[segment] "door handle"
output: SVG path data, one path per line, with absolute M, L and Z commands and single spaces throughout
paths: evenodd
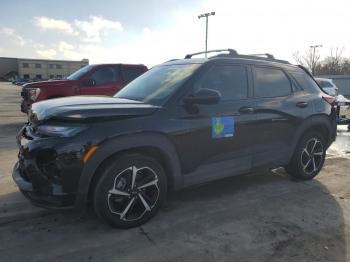
M 249 114 L 254 113 L 255 109 L 251 107 L 248 107 L 244 106 L 240 108 L 239 109 L 238 111 L 243 114 Z
M 307 102 L 300 102 L 296 103 L 296 106 L 300 108 L 305 108 L 309 105 L 308 104 Z

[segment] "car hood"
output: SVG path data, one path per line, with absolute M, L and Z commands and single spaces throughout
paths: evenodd
M 23 85 L 23 88 L 30 88 L 51 87 L 49 86 L 55 87 L 63 85 L 70 85 L 76 82 L 77 81 L 71 80 L 49 80 L 51 81 L 46 81 L 34 82 L 28 83 Z
M 50 119 L 75 120 L 81 120 L 94 119 L 99 120 L 105 118 L 121 117 L 119 118 L 132 117 L 146 115 L 150 114 L 159 109 L 159 107 L 132 100 L 100 96 L 76 96 L 72 97 L 52 99 L 39 102 L 33 104 L 28 116 L 30 122 L 44 121 Z

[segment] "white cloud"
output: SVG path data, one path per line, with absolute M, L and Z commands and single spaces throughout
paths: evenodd
M 60 41 L 58 45 L 58 50 L 61 52 L 63 52 L 67 50 L 71 50 L 74 49 L 74 46 L 64 41 Z
M 31 40 L 23 38 L 22 36 L 18 35 L 14 29 L 6 27 L 2 27 L 4 28 L 0 28 L 0 33 L 2 34 L 17 44 L 22 47 L 26 45 L 28 43 L 32 42 Z
M 76 48 L 72 45 L 64 41 L 60 41 L 57 47 L 57 48 L 62 55 L 65 59 L 75 60 L 79 60 L 82 59 L 82 56 L 80 52 L 75 51 Z
M 78 29 L 84 32 L 86 36 L 83 40 L 87 42 L 101 42 L 101 35 L 107 36 L 106 35 L 112 30 L 120 31 L 124 30 L 120 22 L 106 19 L 100 16 L 90 16 L 90 21 L 85 21 L 75 20 L 75 24 Z
M 38 27 L 44 30 L 58 30 L 68 34 L 75 35 L 78 33 L 75 31 L 70 23 L 63 20 L 59 20 L 43 16 L 41 17 L 34 17 L 34 24 Z
M 37 50 L 36 53 L 40 56 L 47 59 L 51 59 L 55 58 L 55 57 L 57 53 L 55 49 L 49 49 L 45 50 Z

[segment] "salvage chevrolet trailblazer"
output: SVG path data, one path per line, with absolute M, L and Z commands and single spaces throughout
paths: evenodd
M 101 219 L 114 226 L 122 228 L 134 227 L 143 224 L 156 214 L 169 191 L 230 176 L 247 173 L 253 169 L 262 168 L 284 167 L 291 176 L 304 180 L 311 179 L 317 175 L 324 164 L 326 151 L 336 136 L 335 98 L 324 93 L 308 71 L 302 67 L 292 65 L 285 61 L 276 59 L 271 55 L 239 55 L 234 49 L 223 50 L 214 50 L 217 54 L 207 59 L 192 59 L 194 54 L 156 66 L 130 83 L 113 97 L 99 97 L 77 96 L 34 103 L 28 117 L 28 122 L 18 134 L 19 158 L 13 172 L 13 177 L 19 188 L 33 204 L 44 207 L 81 209 L 90 204 Z

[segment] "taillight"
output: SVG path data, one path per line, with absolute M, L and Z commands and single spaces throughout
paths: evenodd
M 332 106 L 332 107 L 336 105 L 336 97 L 331 96 L 327 95 L 323 94 L 325 95 L 322 95 L 322 97 L 326 102 Z

